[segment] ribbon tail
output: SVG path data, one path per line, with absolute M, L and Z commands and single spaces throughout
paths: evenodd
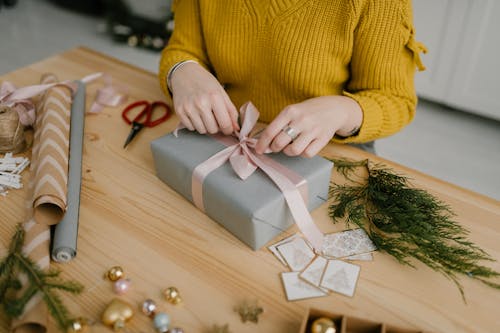
M 4 81 L 0 86 L 0 101 L 4 100 L 10 94 L 14 91 L 16 90 L 16 88 L 12 83 L 8 81 Z
M 59 83 L 52 83 L 48 84 L 44 84 L 29 86 L 21 88 L 18 89 L 13 92 L 12 92 L 8 98 L 8 100 L 25 100 L 35 96 L 56 85 L 61 84 Z
M 253 154 L 247 151 L 249 158 L 263 171 L 269 176 L 282 192 L 288 205 L 295 222 L 302 233 L 316 250 L 321 251 L 323 242 L 324 235 L 319 229 L 314 222 L 299 191 L 293 183 L 271 167 L 270 167 Z
M 103 76 L 103 74 L 102 72 L 98 72 L 96 73 L 90 74 L 86 76 L 79 80 L 81 81 L 86 84 L 87 84 Z
M 92 114 L 101 112 L 103 108 L 103 106 L 95 101 L 94 101 L 91 106 L 88 112 L 88 113 Z
M 204 211 L 203 194 L 202 190 L 203 182 L 209 173 L 221 166 L 227 161 L 232 154 L 234 150 L 238 148 L 238 145 L 234 145 L 226 148 L 211 157 L 202 163 L 197 166 L 193 171 L 192 176 L 192 182 L 191 186 L 192 190 L 192 196 L 193 202 L 198 209 Z

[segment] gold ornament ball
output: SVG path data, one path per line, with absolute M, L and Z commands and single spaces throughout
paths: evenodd
M 67 329 L 66 333 L 83 333 L 87 331 L 88 326 L 88 322 L 86 319 L 82 318 L 76 318 L 70 322 L 69 326 Z
M 107 278 L 111 281 L 116 281 L 124 277 L 124 272 L 121 266 L 114 266 L 114 267 L 110 268 L 107 273 Z
M 331 319 L 323 317 L 317 318 L 319 319 L 314 320 L 312 324 L 311 323 L 310 333 L 336 333 L 336 328 L 335 324 Z
M 101 317 L 103 324 L 112 327 L 115 331 L 120 329 L 124 327 L 125 323 L 133 317 L 134 313 L 132 306 L 128 303 L 119 299 L 115 298 L 110 303 L 106 308 Z
M 179 304 L 182 300 L 182 299 L 178 290 L 176 287 L 170 287 L 166 289 L 165 289 L 163 293 L 166 300 L 170 303 L 175 305 Z

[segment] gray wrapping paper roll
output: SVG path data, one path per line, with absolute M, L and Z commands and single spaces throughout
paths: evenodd
M 67 262 L 76 256 L 79 216 L 82 164 L 85 106 L 85 85 L 78 81 L 78 87 L 73 99 L 70 124 L 70 137 L 68 174 L 67 209 L 63 218 L 55 227 L 51 253 L 53 261 L 62 262 Z

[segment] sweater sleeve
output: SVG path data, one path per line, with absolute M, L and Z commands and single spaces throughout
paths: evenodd
M 353 48 L 350 66 L 351 75 L 342 94 L 356 100 L 363 112 L 363 122 L 357 134 L 347 138 L 335 138 L 334 141 L 346 143 L 351 142 L 365 142 L 391 135 L 399 131 L 413 119 L 415 111 L 417 99 L 413 81 L 416 67 L 424 69 L 419 57 L 419 51 L 426 51 L 424 46 L 414 40 L 414 31 L 413 27 L 410 0 L 389 0 L 377 1 L 368 0 L 358 2 L 358 23 L 354 31 Z
M 167 85 L 167 74 L 174 64 L 186 60 L 194 60 L 206 68 L 210 67 L 204 42 L 202 30 L 199 0 L 175 0 L 172 6 L 174 17 L 175 27 L 167 45 L 162 52 L 159 67 L 159 75 L 160 85 L 165 95 L 169 96 Z

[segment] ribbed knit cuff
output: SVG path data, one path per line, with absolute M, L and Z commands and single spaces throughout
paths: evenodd
M 359 132 L 355 135 L 346 138 L 336 137 L 331 141 L 341 143 L 360 143 L 370 141 L 379 136 L 383 125 L 383 113 L 379 105 L 373 98 L 357 94 L 353 94 L 345 91 L 342 94 L 355 100 L 360 106 L 363 113 L 363 120 Z

